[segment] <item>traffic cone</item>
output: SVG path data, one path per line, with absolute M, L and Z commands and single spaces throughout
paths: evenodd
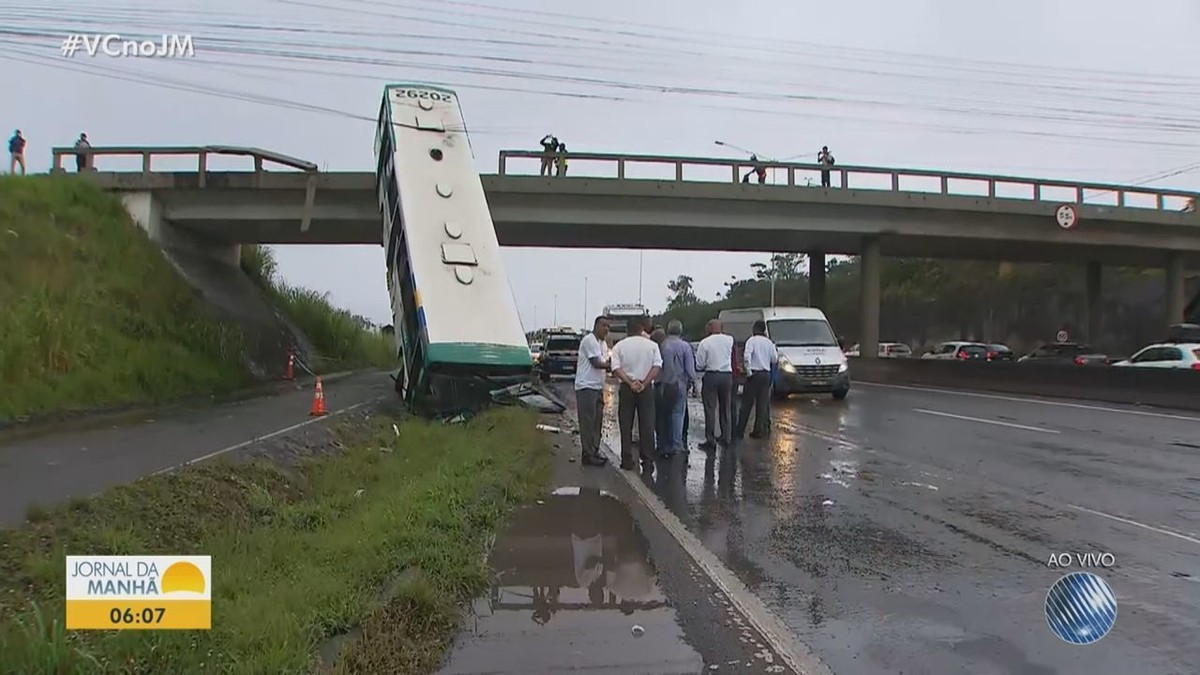
M 295 357 L 294 353 L 290 352 L 289 353 L 287 364 L 285 370 L 284 378 L 289 381 L 294 380 L 294 369 Z
M 321 378 L 317 377 L 314 395 L 310 416 L 323 416 L 327 414 Z

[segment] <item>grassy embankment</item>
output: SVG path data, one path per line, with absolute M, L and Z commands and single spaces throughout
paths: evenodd
M 16 530 L 0 532 L 0 663 L 21 673 L 121 672 L 126 673 L 307 673 L 319 668 L 318 650 L 331 637 L 361 628 L 343 647 L 332 672 L 432 672 L 457 628 L 457 604 L 486 589 L 489 574 L 480 554 L 510 508 L 538 492 L 548 473 L 546 440 L 535 431 L 532 412 L 501 408 L 460 426 L 406 420 L 397 438 L 388 419 L 375 418 L 369 429 L 343 430 L 345 451 L 306 461 L 292 471 L 264 462 L 236 467 L 220 461 L 117 488 L 97 498 L 66 505 Z M 63 632 L 64 552 L 99 554 L 211 554 L 215 576 L 212 631 Z
M 240 360 L 242 334 L 236 327 L 214 320 L 140 229 L 132 224 L 118 199 L 73 177 L 0 177 L 0 374 L 4 395 L 0 397 L 0 423 L 31 414 L 165 400 L 193 394 L 235 389 L 248 382 Z
M 0 378 L 5 387 L 0 400 L 0 423 L 30 416 L 133 404 L 161 403 L 194 395 L 227 392 L 252 384 L 242 361 L 244 337 L 239 326 L 215 319 L 139 228 L 132 223 L 118 199 L 73 176 L 4 177 L 0 177 Z M 396 365 L 390 337 L 365 329 L 346 312 L 334 308 L 323 295 L 275 281 L 274 262 L 266 250 L 247 246 L 242 266 L 268 290 L 274 302 L 308 335 L 326 360 L 314 365 L 322 372 L 373 366 L 389 368 Z
M 361 323 L 349 312 L 334 307 L 330 302 L 327 294 L 288 285 L 278 277 L 276 262 L 270 249 L 260 246 L 247 245 L 242 247 L 241 266 L 248 276 L 267 293 L 271 300 L 312 342 L 320 356 L 318 367 L 327 371 L 366 367 L 393 369 L 398 365 L 392 338 L 375 330 L 364 330 Z

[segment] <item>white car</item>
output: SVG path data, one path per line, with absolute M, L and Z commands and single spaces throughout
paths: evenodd
M 878 358 L 908 358 L 912 356 L 912 352 L 908 345 L 901 343 L 887 342 L 883 342 L 878 344 Z M 851 357 L 860 357 L 860 344 L 855 344 L 846 352 L 846 356 Z
M 963 341 L 948 341 L 940 344 L 920 357 L 924 359 L 953 360 L 986 360 L 989 349 L 987 345 L 975 342 Z
M 1128 359 L 1115 363 L 1114 366 L 1168 369 L 1189 369 L 1200 372 L 1200 343 L 1160 343 L 1147 346 L 1137 352 Z

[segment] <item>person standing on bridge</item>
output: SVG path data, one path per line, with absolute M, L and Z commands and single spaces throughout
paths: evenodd
M 700 341 L 696 356 L 696 368 L 703 373 L 701 392 L 704 410 L 705 440 L 700 447 L 706 451 L 715 451 L 717 442 L 727 446 L 733 434 L 731 400 L 733 381 L 734 340 L 732 336 L 724 334 L 719 320 L 713 319 L 706 324 L 706 337 Z M 719 423 L 720 435 L 716 435 Z
M 551 176 L 556 152 L 559 145 L 558 139 L 553 134 L 547 134 L 539 143 L 543 148 L 543 152 L 541 160 L 540 176 Z
M 746 342 L 744 349 L 744 360 L 745 370 L 749 375 L 744 386 L 735 438 L 742 438 L 749 421 L 752 407 L 755 412 L 755 425 L 750 437 L 756 439 L 765 437 L 770 432 L 769 409 L 769 401 L 772 370 L 778 362 L 778 353 L 775 345 L 766 335 L 766 322 L 758 319 L 753 325 L 753 334 Z
M 75 144 L 77 172 L 81 173 L 89 168 L 90 153 L 91 147 L 87 137 L 86 133 L 81 133 Z
M 753 167 L 753 171 L 756 175 L 758 184 L 765 184 L 767 172 L 765 165 L 759 160 L 755 154 L 751 154 L 751 160 Z
M 621 443 L 621 469 L 636 470 L 639 466 L 633 455 L 633 424 L 636 416 L 639 430 L 639 452 L 642 469 L 647 472 L 653 472 L 653 452 L 655 440 L 655 412 L 653 382 L 664 364 L 659 348 L 647 335 L 646 328 L 648 317 L 632 317 L 629 321 L 629 336 L 617 342 L 612 351 L 611 364 L 614 374 L 621 383 L 618 393 L 618 421 Z
M 603 391 L 607 374 L 611 365 L 605 342 L 610 323 L 604 316 L 595 318 L 592 332 L 583 337 L 579 346 L 574 385 L 581 446 L 581 463 L 588 466 L 604 466 L 608 460 L 600 453 L 601 431 L 603 419 Z
M 831 187 L 831 170 L 835 162 L 834 158 L 827 146 L 823 146 L 817 157 L 817 161 L 820 166 L 822 187 Z
M 567 149 L 564 143 L 559 143 L 555 158 L 556 166 L 556 176 L 561 177 L 566 176 L 568 163 Z
M 21 171 L 21 175 L 26 175 L 25 149 L 27 143 L 22 133 L 18 128 L 9 141 L 8 147 L 10 154 L 10 174 L 16 174 L 16 168 L 19 164 Z

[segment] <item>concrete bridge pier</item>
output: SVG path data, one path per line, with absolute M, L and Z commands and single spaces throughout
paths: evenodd
M 860 306 L 861 312 L 859 350 L 860 358 L 871 359 L 877 358 L 880 333 L 881 289 L 881 255 L 878 237 L 869 237 L 864 240 L 861 257 L 861 281 Z
M 211 240 L 187 231 L 171 224 L 164 218 L 164 206 L 151 191 L 142 192 L 124 192 L 120 195 L 123 203 L 132 220 L 147 233 L 150 239 L 164 249 L 175 249 L 194 254 L 198 254 L 236 268 L 240 263 L 241 245 Z
M 1168 255 L 1165 278 L 1166 285 L 1165 290 L 1166 319 L 1168 325 L 1184 322 L 1185 298 L 1185 286 L 1184 261 L 1182 253 L 1178 251 L 1170 251 Z
M 808 253 L 809 277 L 809 306 L 824 310 L 825 306 L 826 270 L 826 260 L 824 251 L 813 251 Z
M 1086 341 L 1093 343 L 1100 337 L 1102 329 L 1102 305 L 1101 301 L 1102 287 L 1102 265 L 1096 261 L 1089 261 L 1086 266 L 1085 293 L 1085 303 Z

